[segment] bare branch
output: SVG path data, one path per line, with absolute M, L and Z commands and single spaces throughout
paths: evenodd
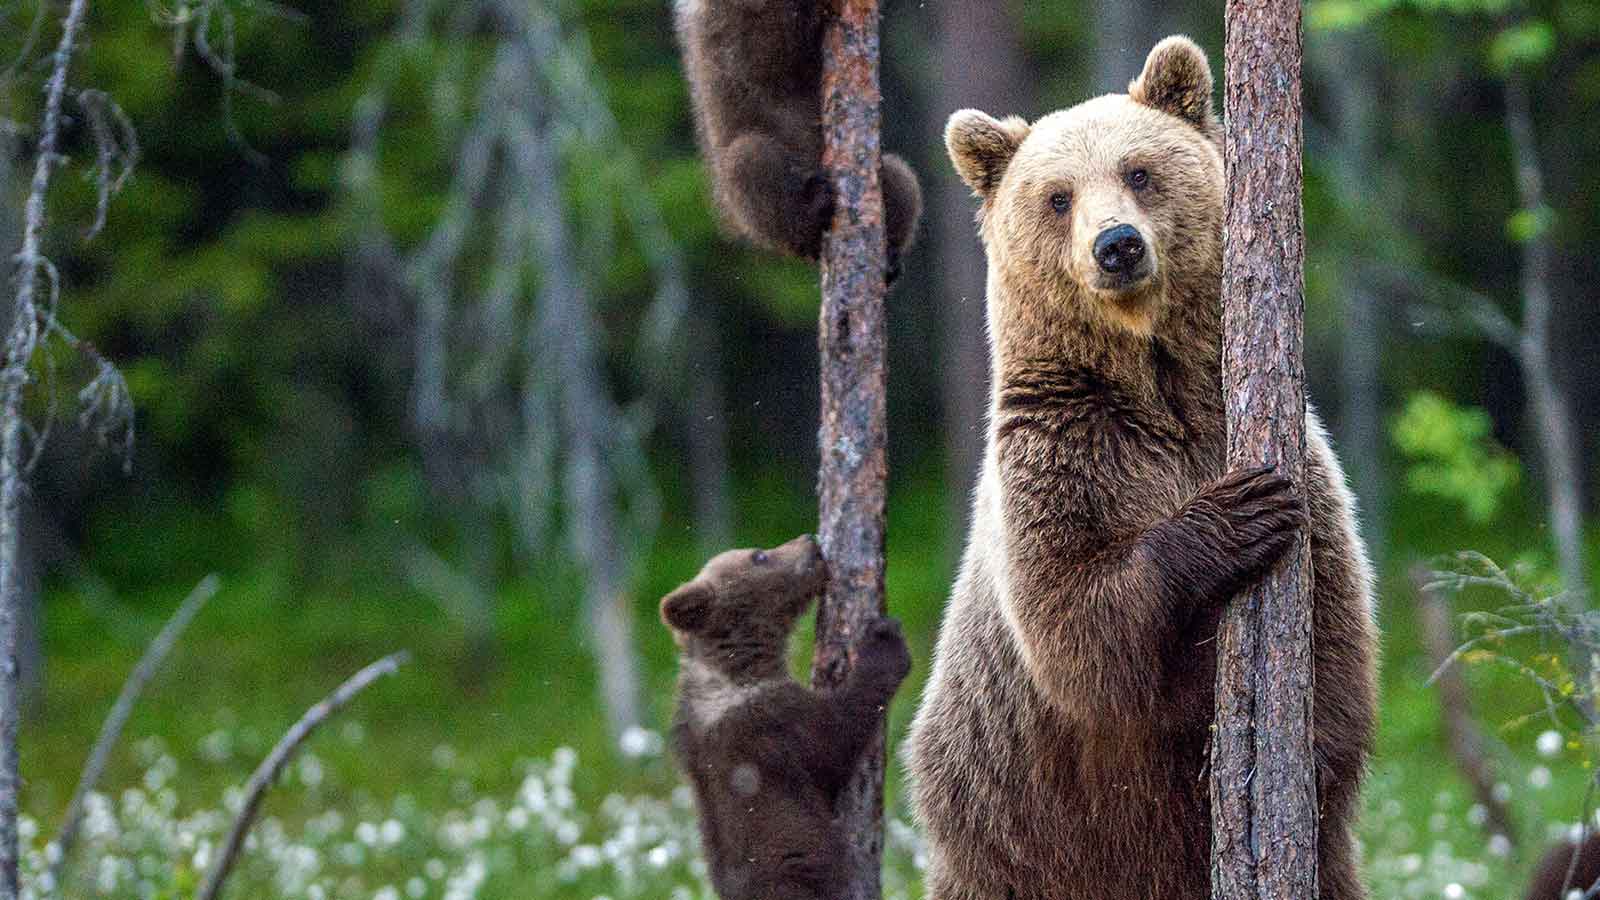
M 283 769 L 315 729 L 377 679 L 393 673 L 409 659 L 409 653 L 402 651 L 383 658 L 362 669 L 341 685 L 330 695 L 309 709 L 295 725 L 288 730 L 254 772 L 246 787 L 245 798 L 216 861 L 197 895 L 197 900 L 217 900 L 257 815 L 264 797 Z
M 140 151 L 137 134 L 129 118 L 119 105 L 104 92 L 96 90 L 84 90 L 79 93 L 78 100 L 86 115 L 96 148 L 97 161 L 95 175 L 97 198 L 95 219 L 85 235 L 85 241 L 94 238 L 104 227 L 111 196 L 120 191 L 134 170 Z
M 57 854 L 50 868 L 51 880 L 59 885 L 82 822 L 87 797 L 96 787 L 110 760 L 112 752 L 139 697 L 193 619 L 217 592 L 220 584 L 218 577 L 213 573 L 200 581 L 156 636 L 126 680 L 97 737 L 68 806 L 56 842 Z

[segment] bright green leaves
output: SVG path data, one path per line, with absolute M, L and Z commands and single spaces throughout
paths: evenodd
M 1531 19 L 1507 27 L 1498 32 L 1490 42 L 1488 53 L 1489 59 L 1494 69 L 1502 74 L 1540 64 L 1549 58 L 1555 47 L 1555 29 L 1547 22 L 1540 19 Z
M 1480 408 L 1459 406 L 1439 394 L 1425 391 L 1413 394 L 1392 425 L 1392 440 L 1410 462 L 1405 474 L 1407 487 L 1416 492 L 1460 503 L 1472 522 L 1483 525 L 1493 518 L 1506 492 L 1520 480 L 1520 466 L 1516 457 L 1492 439 L 1490 416 Z

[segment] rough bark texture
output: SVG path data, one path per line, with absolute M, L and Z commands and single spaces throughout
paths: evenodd
M 1227 460 L 1230 470 L 1272 463 L 1297 484 L 1305 485 L 1305 405 L 1302 345 L 1304 239 L 1301 203 L 1300 6 L 1292 0 L 1230 0 L 1226 8 L 1225 133 L 1226 200 L 1223 273 L 1224 340 L 1223 380 L 1227 422 Z M 1317 804 L 1311 736 L 1312 678 L 1309 548 L 1303 535 L 1274 570 L 1229 606 L 1219 636 L 1215 729 L 1211 757 L 1213 899 L 1218 900 L 1306 900 L 1317 896 Z
M 886 468 L 884 277 L 885 243 L 880 167 L 878 51 L 878 10 L 876 0 L 836 0 L 823 40 L 823 162 L 836 194 L 835 216 L 821 248 L 822 300 L 820 317 L 821 383 L 819 538 L 830 567 L 829 585 L 818 613 L 812 679 L 819 689 L 836 689 L 856 662 L 851 652 L 866 628 L 884 612 L 884 576 Z M 846 845 L 852 849 L 850 888 L 839 900 L 876 900 L 880 894 L 884 744 L 881 729 L 839 799 L 838 814 Z
M 1467 686 L 1460 666 L 1445 665 L 1457 648 L 1452 622 L 1454 617 L 1449 599 L 1440 592 L 1429 588 L 1434 575 L 1425 566 L 1413 567 L 1410 576 L 1418 601 L 1418 621 L 1423 643 L 1437 671 L 1435 685 L 1439 693 L 1444 732 L 1452 755 L 1459 770 L 1472 787 L 1475 796 L 1487 811 L 1486 825 L 1490 833 L 1502 835 L 1515 846 L 1519 836 L 1509 805 L 1495 793 L 1496 765 L 1487 739 L 1474 718 Z
M 972 494 L 983 452 L 989 400 L 990 364 L 986 333 L 986 263 L 981 244 L 975 240 L 971 193 L 948 167 L 937 167 L 944 173 L 934 188 L 936 215 L 932 216 L 944 347 L 941 371 L 948 490 L 950 494 L 953 549 L 959 554 L 972 504 Z M 1000 114 L 1025 113 L 1030 107 L 1021 46 L 1009 0 L 970 0 L 941 6 L 938 58 L 940 76 L 935 83 L 934 121 L 929 123 L 929 134 L 942 134 L 947 116 L 956 109 L 971 108 L 990 110 Z

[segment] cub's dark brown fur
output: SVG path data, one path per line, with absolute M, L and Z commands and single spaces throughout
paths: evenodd
M 1127 95 L 1107 95 L 1028 123 L 967 110 L 952 115 L 945 139 L 958 172 L 981 199 L 981 233 L 989 261 L 989 330 L 994 367 L 988 441 L 966 554 L 943 621 L 932 673 L 907 746 L 915 804 L 929 843 L 929 900 L 1135 900 L 1209 897 L 1210 812 L 1205 770 L 1220 611 L 1233 594 L 1272 564 L 1303 526 L 1309 531 L 1314 583 L 1314 735 L 1320 809 L 1319 878 L 1322 900 L 1363 899 L 1350 828 L 1374 728 L 1376 651 L 1368 566 L 1342 473 L 1314 414 L 1309 415 L 1303 495 L 1271 470 L 1226 471 L 1220 357 L 1223 170 L 1207 58 L 1191 41 L 1172 37 L 1155 47 Z
M 832 190 L 821 169 L 820 79 L 823 0 L 676 0 L 676 20 L 701 143 L 711 168 L 715 199 L 728 225 L 738 234 L 762 246 L 814 260 L 819 255 L 821 236 L 833 218 Z M 891 274 L 912 241 L 921 209 L 921 192 L 916 176 L 902 158 L 886 153 L 881 170 L 886 236 Z
M 1549 849 L 1536 868 L 1527 893 L 1526 900 L 1565 900 L 1565 895 L 1575 889 L 1581 893 L 1586 892 L 1600 880 L 1600 835 L 1591 834 L 1581 845 L 1563 841 Z M 1576 866 L 1572 867 L 1574 853 L 1577 857 Z
M 771 550 L 734 550 L 716 556 L 695 579 L 663 598 L 660 612 L 682 649 L 678 710 L 673 729 L 673 747 L 695 790 L 704 851 L 714 887 L 722 900 L 832 900 L 841 896 L 846 848 L 833 822 L 835 802 L 852 769 L 883 722 L 888 703 L 911 666 L 907 648 L 895 621 L 879 620 L 864 636 L 851 677 L 839 691 L 824 695 L 797 684 L 786 673 L 786 645 L 793 624 L 825 585 L 825 567 L 815 540 L 803 536 Z

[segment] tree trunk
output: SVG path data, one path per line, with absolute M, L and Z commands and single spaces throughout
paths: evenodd
M 944 353 L 941 361 L 949 495 L 952 499 L 950 536 L 959 542 L 965 536 L 973 489 L 985 442 L 984 428 L 988 411 L 990 370 L 986 337 L 985 288 L 986 263 L 980 242 L 975 241 L 970 191 L 943 165 L 935 190 L 934 228 L 942 320 Z M 1030 103 L 1020 41 L 1009 2 L 1002 0 L 970 0 L 964 4 L 946 3 L 940 16 L 940 39 L 936 56 L 940 69 L 932 108 L 939 117 L 931 133 L 942 133 L 946 114 L 970 106 L 1001 115 L 1026 111 Z
M 572 542 L 586 575 L 585 613 L 598 670 L 601 693 L 614 739 L 641 721 L 641 678 L 636 661 L 622 537 L 617 520 L 616 495 L 611 469 L 607 464 L 607 428 L 620 419 L 604 389 L 599 332 L 586 288 L 573 266 L 574 255 L 561 198 L 556 142 L 540 87 L 529 90 L 527 119 L 530 131 L 516 144 L 513 172 L 530 205 L 540 277 L 538 318 L 530 324 L 525 351 L 528 366 L 555 366 L 558 381 L 561 427 L 568 454 L 563 478 Z M 537 78 L 539 60 L 531 56 L 517 63 L 529 82 Z M 530 52 L 520 36 L 511 52 Z M 532 431 L 550 424 L 530 420 L 525 426 Z
M 823 162 L 837 197 L 834 219 L 822 246 L 822 302 L 820 315 L 821 401 L 819 496 L 820 541 L 830 569 L 829 585 L 818 612 L 812 682 L 821 689 L 836 689 L 856 662 L 851 653 L 861 633 L 884 612 L 886 462 L 884 277 L 886 269 L 880 167 L 878 10 L 876 0 L 835 0 L 834 16 L 829 17 L 823 44 L 822 120 L 824 141 Z M 881 732 L 859 764 L 840 799 L 837 812 L 845 846 L 851 850 L 849 888 L 839 900 L 877 900 L 881 890 L 883 739 Z
M 1223 382 L 1227 421 L 1228 469 L 1272 464 L 1304 488 L 1305 406 L 1302 348 L 1304 234 L 1301 208 L 1300 5 L 1294 0 L 1229 0 L 1226 10 L 1225 114 L 1226 201 L 1222 295 L 1224 314 Z M 1311 737 L 1312 681 L 1309 545 L 1303 534 L 1271 572 L 1229 606 L 1219 634 L 1215 726 L 1211 756 L 1213 900 L 1306 900 L 1317 896 L 1317 804 Z
M 698 546 L 708 555 L 724 550 L 733 539 L 734 521 L 727 442 L 727 413 L 725 408 L 719 337 L 713 323 L 705 323 L 709 327 L 696 328 L 693 339 L 697 347 L 688 364 L 689 397 L 685 398 L 684 427 L 689 461 L 693 516 Z
M 1362 530 L 1374 567 L 1380 571 L 1387 554 L 1388 506 L 1388 477 L 1383 456 L 1386 431 L 1383 422 L 1381 367 L 1383 352 L 1383 317 L 1377 294 L 1360 272 L 1360 265 L 1344 265 L 1347 275 L 1340 279 L 1342 311 L 1339 339 L 1339 413 L 1336 438 L 1351 481 L 1360 502 Z M 1377 167 L 1375 125 L 1377 99 L 1383 96 L 1373 74 L 1379 69 L 1371 47 L 1371 35 L 1362 29 L 1322 33 L 1309 47 L 1308 63 L 1329 87 L 1335 140 L 1333 175 L 1339 202 L 1355 215 L 1370 209 L 1369 219 L 1392 220 L 1384 191 L 1372 189 Z M 1372 259 L 1371 241 L 1382 237 L 1370 234 L 1346 244 L 1340 253 Z
M 1583 553 L 1581 471 L 1571 410 L 1556 380 L 1550 358 L 1551 279 L 1554 253 L 1548 226 L 1540 226 L 1523 245 L 1520 278 L 1523 309 L 1519 357 L 1542 451 L 1544 475 L 1559 569 L 1573 609 L 1580 612 L 1587 608 L 1588 582 Z M 1505 116 L 1522 211 L 1538 216 L 1548 214 L 1527 83 L 1522 74 L 1508 74 L 1505 89 Z
M 1138 75 L 1149 49 L 1170 31 L 1166 26 L 1163 5 L 1152 0 L 1124 0 L 1124 2 L 1101 3 L 1094 7 L 1095 41 L 1093 83 L 1094 92 L 1124 92 L 1129 82 Z

